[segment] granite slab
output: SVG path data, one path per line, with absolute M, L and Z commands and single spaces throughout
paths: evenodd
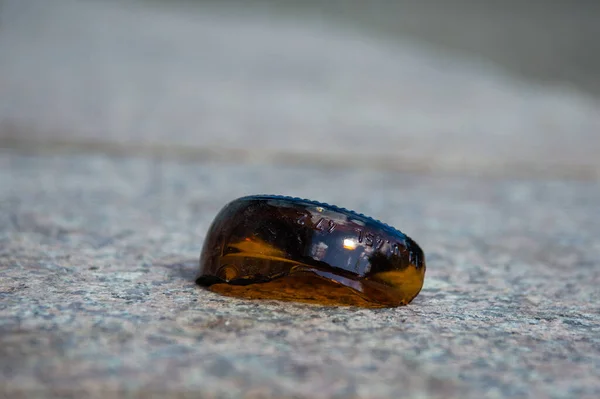
M 214 2 L 0 0 L 0 397 L 134 397 L 363 398 L 600 397 L 600 157 L 600 102 L 567 86 L 540 86 L 510 75 L 494 65 L 443 51 L 403 36 L 390 41 L 332 20 L 305 16 L 298 18 Z M 193 281 L 204 236 L 213 217 L 225 203 L 244 194 L 274 193 L 311 198 L 357 210 L 394 225 L 414 238 L 425 250 L 428 268 L 423 292 L 408 307 L 372 310 L 226 298 L 197 287 Z
M 600 185 L 587 181 L 500 179 L 397 173 L 360 169 L 236 164 L 221 162 L 178 161 L 147 157 L 123 157 L 94 154 L 30 155 L 6 150 L 0 153 L 0 379 L 0 397 L 165 397 L 424 398 L 509 397 L 594 398 L 600 396 L 600 211 Z M 254 301 L 223 297 L 196 286 L 193 281 L 204 234 L 219 208 L 232 198 L 251 193 L 277 193 L 311 198 L 351 208 L 388 222 L 412 236 L 425 250 L 428 268 L 423 292 L 409 306 L 390 309 L 333 308 L 273 301 Z

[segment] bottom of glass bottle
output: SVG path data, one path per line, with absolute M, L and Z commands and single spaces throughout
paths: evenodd
M 352 280 L 324 271 L 314 269 L 298 268 L 288 274 L 283 275 L 269 279 L 247 279 L 227 282 L 215 277 L 209 276 L 200 277 L 197 282 L 202 285 L 208 286 L 209 290 L 223 295 L 248 299 L 268 299 L 309 303 L 330 306 L 355 306 L 369 308 L 393 307 L 409 304 L 420 291 L 424 276 L 412 266 L 410 270 L 386 272 L 369 279 Z

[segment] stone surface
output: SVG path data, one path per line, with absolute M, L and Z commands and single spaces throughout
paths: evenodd
M 600 393 L 600 298 L 599 185 L 586 182 L 539 181 L 450 178 L 347 169 L 326 169 L 181 162 L 99 156 L 29 156 L 4 153 L 0 157 L 0 329 L 1 393 L 77 394 L 84 390 L 99 394 L 159 392 L 168 393 L 196 392 L 207 396 L 364 397 L 455 397 L 508 396 L 597 397 Z M 233 198 L 255 192 L 274 192 L 311 197 L 363 211 L 403 229 L 422 245 L 429 263 L 424 289 L 409 307 L 375 310 L 322 307 L 270 301 L 258 302 L 222 297 L 194 285 L 200 248 L 208 225 L 222 205 Z
M 405 38 L 389 41 L 320 19 L 283 17 L 256 10 L 203 2 L 156 2 L 0 0 L 0 397 L 185 397 L 415 397 L 513 397 L 594 398 L 600 397 L 600 159 L 600 116 L 598 100 L 564 87 L 537 86 L 505 74 L 493 66 L 434 50 Z M 225 203 L 244 194 L 272 193 L 311 198 L 354 209 L 396 226 L 415 239 L 425 251 L 428 268 L 423 291 L 410 306 L 394 309 L 331 308 L 270 301 L 256 302 L 220 296 L 194 285 L 200 251 L 209 223 Z

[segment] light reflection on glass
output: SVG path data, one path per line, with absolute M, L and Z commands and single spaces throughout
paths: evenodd
M 343 247 L 346 249 L 350 250 L 354 250 L 357 246 L 357 244 L 355 240 L 353 239 L 347 238 L 343 240 Z

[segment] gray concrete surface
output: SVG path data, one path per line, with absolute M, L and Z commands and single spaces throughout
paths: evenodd
M 247 397 L 446 397 L 597 397 L 600 392 L 600 279 L 598 238 L 600 187 L 583 182 L 492 181 L 473 178 L 443 178 L 371 171 L 192 163 L 97 156 L 31 156 L 3 154 L 1 161 L 0 233 L 1 351 L 3 383 L 0 390 L 7 395 L 32 392 L 82 395 L 85 389 L 97 395 L 130 392 L 196 392 L 206 396 Z M 196 287 L 193 281 L 199 249 L 212 217 L 224 203 L 238 196 L 259 191 L 307 196 L 361 210 L 397 226 L 415 238 L 427 252 L 428 268 L 424 290 L 409 307 L 381 310 L 333 308 L 274 302 L 255 302 L 222 297 Z
M 314 14 L 273 14 L 210 2 L 196 3 L 4 0 L 0 9 L 0 397 L 155 397 L 448 398 L 514 397 L 593 398 L 600 396 L 600 263 L 599 104 L 596 98 L 571 87 L 536 84 L 480 60 L 464 58 L 403 36 L 393 41 Z M 330 308 L 272 301 L 248 301 L 222 297 L 195 286 L 193 280 L 204 233 L 221 206 L 240 195 L 270 193 L 307 197 L 348 207 L 388 222 L 412 236 L 425 250 L 428 268 L 424 289 L 410 306 L 394 309 Z

